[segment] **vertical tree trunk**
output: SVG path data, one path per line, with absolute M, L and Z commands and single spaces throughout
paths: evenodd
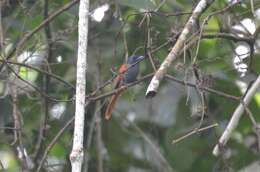
M 77 66 L 76 89 L 76 100 L 75 119 L 74 128 L 73 147 L 70 155 L 70 159 L 72 167 L 72 172 L 80 172 L 83 162 L 83 147 L 84 125 L 85 103 L 85 95 L 86 79 L 87 57 L 87 51 L 88 29 L 88 22 L 89 4 L 89 0 L 81 0 L 80 3 L 79 8 L 79 12 L 78 35 L 78 49 Z

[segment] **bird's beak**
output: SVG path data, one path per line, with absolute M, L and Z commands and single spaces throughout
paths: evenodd
M 143 56 L 139 56 L 138 59 L 138 61 L 142 61 L 145 57 Z

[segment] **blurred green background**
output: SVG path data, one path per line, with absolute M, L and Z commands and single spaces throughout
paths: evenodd
M 260 169 L 258 143 L 254 127 L 246 113 L 241 119 L 238 127 L 233 134 L 221 156 L 213 157 L 212 151 L 239 102 L 219 95 L 204 91 L 199 87 L 209 87 L 237 97 L 242 96 L 251 81 L 255 80 L 260 70 L 260 36 L 255 36 L 254 53 L 250 56 L 250 45 L 244 41 L 235 41 L 228 38 L 216 37 L 205 39 L 207 35 L 216 35 L 220 33 L 226 33 L 241 38 L 251 38 L 255 32 L 259 32 L 260 14 L 260 3 L 256 1 L 246 1 L 238 4 L 226 11 L 214 16 L 202 27 L 203 20 L 214 11 L 221 10 L 234 1 L 217 0 L 204 12 L 186 43 L 188 47 L 172 65 L 167 73 L 181 80 L 199 85 L 197 89 L 168 79 L 164 80 L 160 86 L 158 94 L 152 99 L 145 99 L 145 93 L 150 80 L 149 78 L 125 91 L 118 101 L 111 120 L 106 122 L 103 118 L 104 109 L 109 97 L 91 103 L 87 106 L 85 134 L 85 152 L 84 171 L 127 172 L 155 172 L 162 171 L 195 172 L 241 171 L 246 170 L 256 171 Z M 147 56 L 140 64 L 140 78 L 154 71 L 148 57 L 149 52 L 158 68 L 168 53 L 185 24 L 198 1 L 189 0 L 90 0 L 87 82 L 87 94 L 91 93 L 112 78 L 113 74 L 126 59 L 130 55 L 135 54 Z M 6 171 L 36 170 L 44 153 L 52 140 L 70 119 L 74 114 L 74 104 L 73 99 L 75 92 L 73 88 L 52 77 L 46 77 L 43 73 L 24 66 L 9 64 L 9 68 L 5 66 L 0 75 L 0 138 L 0 161 Z M 37 32 L 33 36 L 9 61 L 29 65 L 59 76 L 63 80 L 75 86 L 76 75 L 78 4 L 59 14 L 49 25 L 49 32 L 46 26 Z M 10 52 L 25 35 L 39 25 L 44 19 L 44 8 L 51 14 L 72 1 L 66 0 L 49 1 L 46 6 L 47 0 L 3 0 L 1 4 L 1 59 L 5 58 Z M 72 145 L 73 126 L 71 124 L 55 143 L 48 154 L 40 171 L 70 171 L 69 155 Z M 21 126 L 20 130 L 21 138 L 17 141 L 14 137 L 14 113 L 14 98 L 17 94 L 17 113 L 20 117 Z M 256 120 L 260 121 L 260 91 L 253 98 L 249 108 Z M 197 127 L 205 127 L 216 122 L 218 126 L 192 135 L 175 144 L 172 141 L 192 131 Z M 97 92 L 94 97 L 113 90 L 113 84 L 108 84 Z M 23 166 L 24 162 L 19 159 L 19 152 L 26 152 L 26 163 L 33 165 L 29 168 Z M 54 101 L 39 93 L 44 92 L 50 96 L 62 101 Z M 202 37 L 198 48 L 199 29 L 203 28 Z M 38 91 L 29 86 L 21 78 L 38 87 Z M 17 72 L 21 79 L 14 75 L 10 68 Z M 201 124 L 201 116 L 205 117 Z M 44 133 L 40 139 L 40 132 Z

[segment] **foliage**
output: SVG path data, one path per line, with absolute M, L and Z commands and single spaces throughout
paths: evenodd
M 231 4 L 224 0 L 220 0 L 213 3 L 204 13 L 200 19 L 198 28 L 193 28 L 192 33 L 186 43 L 187 48 L 174 63 L 168 73 L 178 79 L 198 86 L 194 87 L 165 78 L 155 98 L 145 99 L 145 92 L 150 80 L 147 79 L 127 89 L 117 103 L 116 108 L 110 121 L 103 120 L 104 109 L 109 96 L 92 102 L 87 107 L 85 134 L 85 153 L 88 158 L 85 163 L 85 167 L 90 171 L 97 171 L 101 156 L 104 171 L 141 171 L 178 171 L 182 172 L 205 171 L 240 171 L 259 159 L 257 136 L 253 125 L 245 113 L 237 128 L 220 157 L 213 157 L 212 151 L 237 105 L 245 90 L 260 72 L 259 35 L 244 31 L 249 25 L 241 22 L 248 18 L 254 24 L 256 32 L 260 32 L 260 3 L 255 1 L 254 5 L 255 17 L 252 13 L 252 4 L 245 2 L 237 4 L 215 15 L 203 26 L 203 22 L 206 17 L 216 11 L 223 9 Z M 76 70 L 78 5 L 75 5 L 64 11 L 37 32 L 8 60 L 13 63 L 7 63 L 1 72 L 0 126 L 1 130 L 0 159 L 7 171 L 17 171 L 28 168 L 23 165 L 28 163 L 19 158 L 17 148 L 25 148 L 34 166 L 32 171 L 36 170 L 44 154 L 52 140 L 65 125 L 74 116 L 74 99 L 75 89 L 69 84 L 74 85 L 76 80 L 75 75 Z M 92 0 L 89 5 L 92 10 L 90 17 L 87 80 L 87 95 L 91 93 L 111 79 L 121 63 L 125 62 L 127 56 L 134 54 L 146 55 L 146 59 L 140 63 L 140 78 L 154 71 L 148 57 L 149 52 L 157 68 L 167 55 L 174 44 L 196 4 L 195 1 L 147 0 L 125 0 L 105 1 L 109 6 L 101 22 L 97 22 L 93 16 L 95 9 L 104 5 L 104 1 Z M 47 0 L 38 1 L 34 0 L 6 0 L 1 4 L 2 26 L 1 59 L 1 65 L 12 50 L 27 33 L 38 27 L 45 18 L 44 10 Z M 70 125 L 52 147 L 42 168 L 48 172 L 53 168 L 59 171 L 70 171 L 69 156 L 72 144 L 72 125 Z M 260 97 L 258 92 L 248 107 L 252 113 L 256 121 L 259 121 Z M 205 127 L 218 122 L 218 126 L 192 135 L 174 144 L 172 141 L 192 131 L 198 127 Z M 66 4 L 72 2 L 67 0 L 48 1 L 48 13 L 52 14 Z M 241 45 L 247 49 L 246 56 L 235 65 L 234 60 L 239 52 L 236 48 Z M 205 91 L 205 87 L 221 91 L 227 95 L 238 96 L 237 100 Z M 92 99 L 111 91 L 113 87 L 111 83 L 96 92 Z M 251 38 L 255 39 L 255 52 L 250 56 L 248 41 L 241 38 Z M 17 127 L 14 118 L 15 114 L 20 116 L 20 133 L 10 127 Z M 28 59 L 22 59 L 20 55 L 25 52 L 32 52 Z M 247 65 L 246 72 L 240 70 L 243 64 Z M 101 138 L 98 137 L 98 126 L 101 127 Z M 205 104 L 202 103 L 202 93 L 205 98 Z M 34 53 L 38 54 L 37 58 L 31 58 Z M 225 33 L 229 36 L 215 36 Z M 230 35 L 242 40 L 236 40 L 228 35 Z M 53 76 L 58 76 L 63 82 Z M 205 114 L 202 113 L 205 105 Z M 18 135 L 15 140 L 14 133 Z

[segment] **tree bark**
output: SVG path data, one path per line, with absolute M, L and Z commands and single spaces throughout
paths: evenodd
M 87 59 L 87 51 L 88 29 L 88 22 L 89 4 L 89 0 L 81 0 L 79 5 L 79 9 L 78 38 L 78 52 L 77 65 L 76 88 L 76 98 L 75 119 L 74 126 L 73 147 L 70 155 L 70 159 L 72 168 L 71 172 L 80 172 L 82 167 L 83 161 L 83 148 L 84 128 L 85 106 L 85 95 L 86 81 Z

